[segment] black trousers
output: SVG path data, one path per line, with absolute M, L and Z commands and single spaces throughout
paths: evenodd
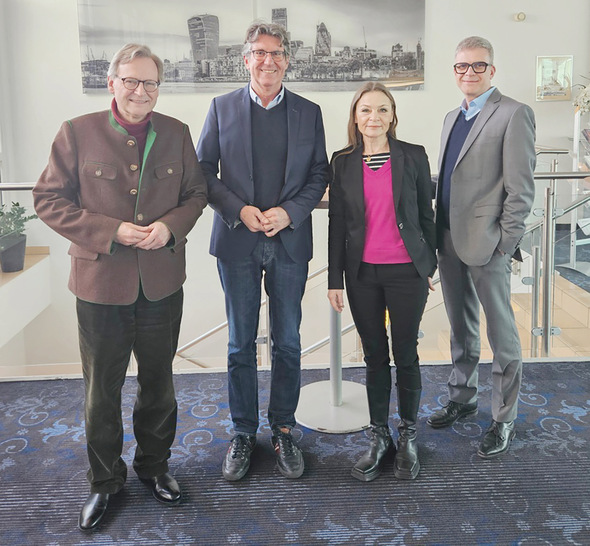
M 133 427 L 137 444 L 133 465 L 135 471 L 142 478 L 154 477 L 168 471 L 168 459 L 176 431 L 177 409 L 172 372 L 172 363 L 177 347 L 183 304 L 183 291 L 182 289 L 159 301 L 148 301 L 141 290 L 136 302 L 129 305 L 103 305 L 77 300 L 77 309 L 80 347 L 86 392 L 85 401 L 86 434 L 89 463 L 88 479 L 93 493 L 116 493 L 123 487 L 127 474 L 127 467 L 121 456 L 123 444 L 123 429 L 121 411 L 121 393 L 132 351 L 136 358 L 138 366 L 138 388 L 133 413 Z
M 346 288 L 352 315 L 361 339 L 367 367 L 366 374 L 367 389 L 372 425 L 387 425 L 391 387 L 390 351 L 385 322 L 385 312 L 389 312 L 392 351 L 396 372 L 396 382 L 399 387 L 410 390 L 421 389 L 421 379 L 417 349 L 417 336 L 428 294 L 427 280 L 420 277 L 413 263 L 397 264 L 370 264 L 362 262 L 357 279 L 346 276 Z

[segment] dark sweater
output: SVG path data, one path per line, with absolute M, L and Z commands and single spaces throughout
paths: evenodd
M 459 155 L 467 137 L 478 115 L 476 115 L 467 121 L 464 114 L 460 113 L 451 131 L 447 144 L 443 159 L 442 167 L 438 182 L 440 187 L 438 194 L 438 212 L 437 217 L 441 219 L 443 224 L 446 228 L 450 228 L 449 210 L 450 206 L 451 178 Z
M 147 140 L 147 134 L 152 115 L 151 111 L 144 120 L 138 123 L 129 123 L 120 116 L 115 99 L 112 100 L 111 109 L 116 120 L 128 133 L 128 134 L 136 139 L 139 155 L 139 160 L 140 166 L 142 165 L 145 148 Z
M 278 205 L 281 190 L 284 184 L 287 155 L 288 132 L 286 99 L 283 99 L 276 107 L 267 110 L 251 101 L 252 139 L 253 169 L 255 197 L 253 205 L 264 211 Z

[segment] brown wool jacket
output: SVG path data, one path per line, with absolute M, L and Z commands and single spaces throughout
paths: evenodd
M 95 303 L 121 305 L 133 303 L 138 297 L 140 282 L 147 299 L 157 301 L 177 291 L 185 280 L 185 251 L 186 237 L 207 204 L 207 187 L 198 162 L 188 126 L 173 118 L 153 112 L 142 167 L 136 141 L 115 121 L 111 112 L 107 110 L 86 115 L 63 123 L 53 143 L 48 164 L 33 191 L 36 212 L 45 223 L 70 241 L 71 268 L 69 288 L 80 299 Z M 173 235 L 167 246 L 157 250 L 146 251 L 115 243 L 114 238 L 120 223 L 126 221 L 146 226 L 157 220 L 165 223 Z

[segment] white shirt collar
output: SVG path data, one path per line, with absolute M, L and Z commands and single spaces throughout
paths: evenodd
M 265 108 L 268 110 L 276 106 L 283 100 L 285 93 L 285 89 L 282 84 L 280 91 L 275 97 Z M 263 107 L 262 102 L 259 96 L 255 92 L 252 88 L 251 84 L 249 84 L 249 93 L 252 100 L 257 104 Z

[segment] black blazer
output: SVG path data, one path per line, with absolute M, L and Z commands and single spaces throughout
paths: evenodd
M 394 205 L 400 235 L 416 269 L 423 278 L 433 275 L 436 269 L 436 230 L 433 218 L 431 179 L 428 159 L 424 147 L 389 138 Z M 328 289 L 343 289 L 343 272 L 353 277 L 357 277 L 363 254 L 365 237 L 365 212 L 363 182 L 362 147 L 359 146 L 350 153 L 345 149 L 334 153 L 331 162 L 333 176 L 329 193 L 329 256 Z

